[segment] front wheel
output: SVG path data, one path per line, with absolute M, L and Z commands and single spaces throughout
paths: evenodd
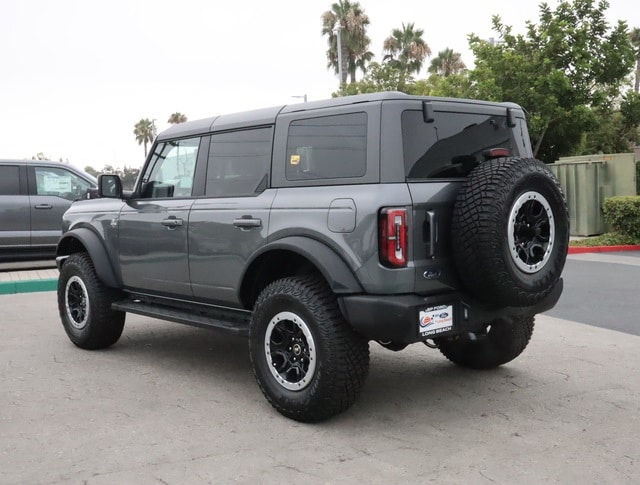
M 445 338 L 441 339 L 436 342 L 441 353 L 448 359 L 459 366 L 476 369 L 491 369 L 511 361 L 520 355 L 529 343 L 534 327 L 534 317 L 515 317 L 513 318 L 504 318 L 496 320 L 487 325 L 483 331 L 470 334 Z
M 250 355 L 255 377 L 263 393 L 276 410 L 285 416 L 301 422 L 315 422 L 331 417 L 347 409 L 357 398 L 364 383 L 369 368 L 369 353 L 368 342 L 350 328 L 340 312 L 334 295 L 322 279 L 315 277 L 290 277 L 273 282 L 263 290 L 256 303 L 249 332 Z
M 107 287 L 101 282 L 96 273 L 91 259 L 87 253 L 74 253 L 64 263 L 61 269 L 57 288 L 59 313 L 64 328 L 71 341 L 77 346 L 84 349 L 98 349 L 107 347 L 115 343 L 120 337 L 123 330 L 126 313 L 110 309 L 112 302 L 116 300 L 118 296 L 116 291 Z

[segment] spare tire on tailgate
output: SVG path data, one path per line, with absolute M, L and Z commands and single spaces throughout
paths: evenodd
M 560 277 L 566 258 L 569 236 L 569 226 L 567 206 L 561 187 L 552 172 L 541 161 L 531 158 L 498 158 L 482 163 L 471 172 L 458 194 L 454 207 L 452 225 L 452 240 L 454 260 L 462 282 L 473 296 L 489 304 L 503 306 L 528 306 L 536 304 L 547 296 Z

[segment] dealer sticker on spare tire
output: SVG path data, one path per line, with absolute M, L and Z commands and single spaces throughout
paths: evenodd
M 446 332 L 451 330 L 453 325 L 453 305 L 441 305 L 439 306 L 429 307 L 419 312 L 419 334 L 423 337 L 431 336 Z

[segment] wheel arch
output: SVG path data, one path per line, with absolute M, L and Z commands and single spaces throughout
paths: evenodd
M 344 260 L 332 249 L 325 244 L 311 238 L 295 236 L 281 239 L 268 244 L 255 254 L 248 263 L 241 279 L 241 284 L 239 288 L 239 297 L 245 308 L 252 308 L 255 301 L 261 290 L 274 280 L 288 276 L 315 272 L 322 276 L 335 294 L 346 294 L 361 293 L 363 289 L 352 271 Z
M 122 287 L 120 279 L 114 270 L 106 248 L 100 238 L 92 230 L 85 228 L 79 228 L 68 232 L 63 235 L 58 243 L 56 257 L 59 269 L 63 263 L 64 259 L 72 254 L 86 251 L 89 255 L 96 271 L 97 276 L 105 285 L 114 288 Z

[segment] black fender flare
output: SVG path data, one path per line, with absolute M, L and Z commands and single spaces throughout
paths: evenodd
M 65 260 L 72 252 L 67 249 L 71 246 L 74 239 L 84 246 L 89 255 L 99 278 L 105 285 L 114 288 L 121 288 L 121 282 L 113 268 L 111 260 L 101 238 L 88 228 L 77 228 L 65 233 L 58 242 L 57 251 L 57 259 L 59 269 Z
M 325 244 L 312 238 L 300 236 L 290 236 L 268 243 L 252 256 L 246 267 L 241 279 L 243 282 L 249 268 L 251 268 L 254 261 L 266 253 L 275 250 L 287 250 L 298 254 L 307 259 L 320 271 L 334 293 L 339 294 L 363 293 L 363 289 L 352 271 L 347 264 L 335 251 Z

